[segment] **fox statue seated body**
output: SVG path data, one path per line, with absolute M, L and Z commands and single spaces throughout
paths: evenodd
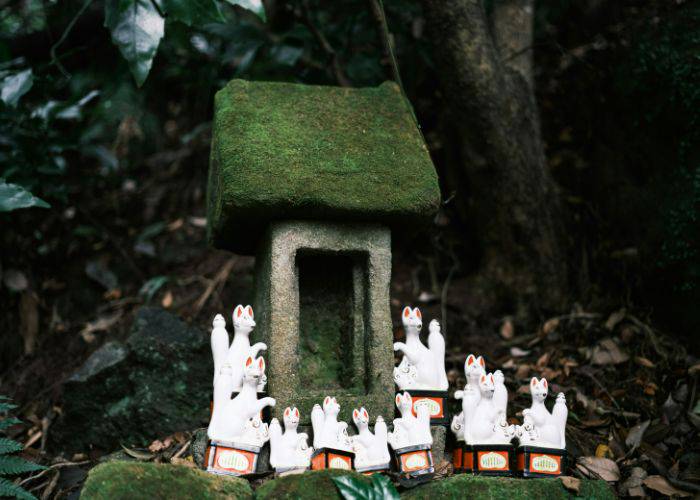
M 424 390 L 447 391 L 449 386 L 445 370 L 445 342 L 440 330 L 440 326 L 437 320 L 432 320 L 429 326 L 428 348 L 420 341 L 420 332 L 422 328 L 422 314 L 418 308 L 405 307 L 402 313 L 402 320 L 406 336 L 406 342 L 394 342 L 394 350 L 403 352 L 403 357 L 399 365 L 394 368 L 394 379 L 400 391 L 413 389 L 418 390 Z
M 324 400 L 323 407 L 317 404 L 313 408 L 311 414 L 312 425 L 314 436 L 313 445 L 315 449 L 328 448 L 352 452 L 352 444 L 347 431 L 347 422 L 338 422 L 337 417 L 340 411 L 340 407 L 335 398 L 327 396 Z
M 229 337 L 224 317 L 218 313 L 213 321 L 213 328 L 211 336 L 211 346 L 214 363 L 214 382 L 218 376 L 223 366 L 227 363 L 231 368 L 232 392 L 240 392 L 243 382 L 244 361 L 249 357 L 255 359 L 261 350 L 266 350 L 266 344 L 260 342 L 251 346 L 249 336 L 255 326 L 253 308 L 249 305 L 245 306 L 239 305 L 234 309 L 232 316 L 234 331 L 234 337 L 229 346 Z M 263 376 L 260 380 L 257 388 L 258 392 L 263 392 L 267 377 Z
M 231 398 L 232 390 L 232 369 L 227 363 L 222 367 L 220 375 L 216 378 L 214 386 L 214 404 L 211 418 L 207 434 L 211 440 L 241 443 L 260 446 L 267 440 L 267 424 L 258 424 L 263 426 L 260 433 L 256 431 L 255 424 L 260 421 L 260 414 L 264 407 L 275 405 L 275 399 L 268 397 L 257 399 L 257 389 L 260 379 L 264 375 L 265 367 L 264 359 L 248 357 L 244 363 L 243 386 L 235 398 Z
M 544 403 L 548 394 L 548 382 L 544 377 L 540 380 L 533 376 L 530 383 L 530 391 L 532 399 L 532 404 L 530 408 L 523 411 L 523 425 L 518 427 L 517 432 L 521 445 L 545 447 L 549 448 L 566 449 L 565 433 L 566 422 L 568 415 L 565 396 L 562 392 L 558 394 L 551 413 L 547 409 Z
M 390 461 L 390 456 L 388 448 L 388 433 L 386 424 L 381 416 L 377 416 L 373 434 L 369 429 L 369 417 L 368 413 L 364 407 L 353 410 L 353 420 L 358 430 L 358 434 L 351 437 L 354 453 L 355 451 L 355 464 L 356 468 L 364 468 L 384 465 L 388 465 Z
M 270 458 L 270 463 L 273 468 L 278 469 L 301 469 L 309 467 L 313 448 L 308 446 L 308 435 L 305 433 L 297 433 L 297 428 L 299 423 L 300 417 L 299 411 L 296 407 L 292 408 L 287 407 L 284 412 L 283 416 L 284 424 L 284 432 L 283 432 L 278 419 L 274 417 L 269 425 L 270 445 L 271 449 Z
M 402 417 L 394 419 L 393 424 L 393 432 L 388 432 L 388 441 L 394 450 L 396 450 L 410 446 L 426 445 L 431 446 L 433 442 L 430 426 L 430 418 L 429 409 L 425 406 L 421 405 L 416 410 L 416 415 L 413 414 L 413 401 L 411 396 L 407 391 L 402 394 L 397 394 L 395 398 L 396 405 Z
M 509 444 L 512 439 L 515 435 L 515 426 L 509 426 L 506 419 L 505 411 L 496 403 L 495 398 L 496 378 L 492 373 L 480 375 L 479 383 L 480 399 L 471 418 L 471 421 L 467 428 L 469 444 Z

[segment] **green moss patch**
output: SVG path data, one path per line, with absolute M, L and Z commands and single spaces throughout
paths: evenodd
M 121 462 L 117 461 L 100 465 L 91 470 L 81 494 L 81 500 L 148 499 L 162 499 L 187 498 L 203 500 L 214 499 L 253 499 L 252 490 L 246 480 L 236 478 L 217 476 L 197 469 L 181 466 L 147 463 Z
M 319 499 L 330 500 L 343 498 L 332 480 L 333 477 L 351 475 L 368 484 L 370 483 L 369 478 L 358 473 L 335 469 L 327 469 L 329 470 L 311 471 L 302 474 L 286 476 L 266 482 L 256 489 L 256 499 L 292 500 L 314 500 Z
M 284 219 L 309 219 L 347 221 L 369 221 L 410 228 L 427 220 L 438 209 L 440 196 L 437 177 L 422 136 L 416 126 L 408 104 L 395 84 L 387 83 L 375 88 L 354 89 L 281 83 L 234 80 L 216 94 L 209 181 L 208 202 L 209 236 L 214 245 L 243 253 L 252 252 L 258 239 L 270 221 Z
M 413 499 L 452 499 L 475 498 L 507 498 L 512 500 L 581 498 L 586 499 L 615 499 L 615 495 L 605 481 L 595 480 L 581 480 L 581 486 L 578 494 L 574 494 L 565 488 L 561 480 L 554 478 L 519 479 L 513 478 L 496 478 L 482 477 L 463 474 L 453 476 L 443 480 L 435 480 L 402 494 L 402 498 Z

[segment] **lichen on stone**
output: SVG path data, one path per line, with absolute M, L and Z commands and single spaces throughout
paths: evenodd
M 379 222 L 394 227 L 413 227 L 428 219 L 438 209 L 440 196 L 436 174 L 423 138 L 415 123 L 409 105 L 395 84 L 387 83 L 375 88 L 354 89 L 271 82 L 252 82 L 233 80 L 216 95 L 209 177 L 208 206 L 209 235 L 214 245 L 249 254 L 269 222 L 282 219 L 306 219 Z

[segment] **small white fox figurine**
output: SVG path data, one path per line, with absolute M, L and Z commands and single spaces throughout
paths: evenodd
M 243 364 L 248 357 L 255 359 L 261 350 L 266 350 L 266 344 L 259 342 L 251 346 L 249 336 L 255 325 L 253 309 L 250 305 L 245 306 L 239 305 L 234 309 L 232 316 L 234 331 L 233 340 L 229 346 L 229 335 L 226 329 L 226 322 L 221 314 L 216 315 L 213 321 L 213 327 L 211 337 L 211 345 L 214 364 L 214 383 L 219 375 L 223 366 L 226 362 L 232 369 L 230 376 L 232 380 L 232 392 L 240 392 L 243 381 Z M 260 380 L 257 390 L 263 392 L 266 380 L 264 375 Z
M 498 408 L 494 402 L 495 381 L 494 374 L 482 374 L 479 381 L 479 386 L 481 398 L 472 417 L 469 429 L 469 434 L 470 444 L 509 444 L 515 434 L 515 427 L 508 425 L 505 414 L 502 410 Z
M 355 465 L 357 469 L 384 465 L 388 465 L 391 461 L 388 447 L 388 434 L 386 424 L 381 416 L 377 416 L 375 423 L 374 434 L 369 430 L 369 414 L 363 406 L 362 408 L 353 410 L 353 420 L 358 430 L 358 434 L 351 438 L 355 454 Z
M 352 451 L 352 444 L 348 435 L 346 422 L 338 422 L 337 417 L 341 408 L 334 397 L 326 396 L 323 403 L 323 409 L 319 404 L 314 405 L 311 414 L 312 425 L 314 436 L 313 445 L 315 449 L 326 448 L 337 449 L 347 451 Z
M 517 431 L 521 445 L 536 446 L 561 449 L 566 449 L 565 433 L 566 422 L 568 415 L 565 396 L 562 392 L 558 394 L 551 413 L 547 409 L 544 403 L 548 394 L 548 382 L 544 377 L 540 380 L 533 376 L 530 383 L 530 389 L 532 400 L 532 404 L 530 408 L 523 411 L 523 425 L 518 427 Z
M 407 391 L 402 394 L 397 394 L 395 398 L 396 405 L 402 417 L 393 420 L 393 432 L 388 432 L 388 441 L 394 450 L 404 448 L 408 446 L 427 445 L 432 445 L 433 440 L 430 430 L 430 415 L 428 407 L 420 405 L 417 409 L 417 415 L 413 415 L 413 401 L 411 396 Z
M 431 320 L 429 327 L 428 348 L 420 341 L 420 332 L 422 328 L 422 314 L 418 308 L 411 309 L 408 305 L 402 312 L 402 320 L 406 336 L 406 342 L 394 342 L 394 350 L 402 352 L 404 356 L 399 365 L 394 368 L 394 380 L 401 391 L 408 389 L 446 391 L 448 387 L 448 382 L 445 370 L 445 342 L 440 330 L 440 326 L 437 320 Z
M 298 409 L 287 407 L 284 412 L 283 416 L 284 424 L 284 431 L 283 433 L 278 418 L 273 418 L 270 424 L 269 428 L 271 452 L 270 455 L 270 463 L 278 472 L 293 469 L 304 469 L 309 467 L 313 448 L 308 446 L 308 435 L 305 433 L 297 433 L 297 428 L 299 423 L 300 417 Z
M 246 429 L 250 419 L 258 418 L 263 408 L 275 405 L 275 399 L 268 397 L 257 400 L 257 387 L 265 369 L 265 363 L 263 358 L 258 358 L 254 361 L 252 357 L 248 357 L 244 363 L 244 383 L 237 396 L 231 400 L 233 378 L 229 375 L 233 372 L 228 362 L 222 366 L 220 375 L 216 380 L 214 386 L 214 406 L 208 430 L 208 437 L 213 440 L 232 442 L 238 442 L 252 435 L 250 429 Z M 263 444 L 247 443 L 260 446 Z
M 462 400 L 462 412 L 453 417 L 451 428 L 459 441 L 463 440 L 470 444 L 472 443 L 472 438 L 470 432 L 473 416 L 481 398 L 481 393 L 479 387 L 479 381 L 482 375 L 486 375 L 485 368 L 485 362 L 482 356 L 477 357 L 470 353 L 465 362 L 464 369 L 467 383 L 463 391 L 455 391 L 454 398 Z

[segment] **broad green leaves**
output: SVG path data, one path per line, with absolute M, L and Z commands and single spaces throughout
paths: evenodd
M 370 477 L 371 481 L 369 485 L 363 480 L 349 475 L 331 478 L 345 500 L 399 500 L 399 494 L 389 478 L 380 474 L 374 474 Z
M 16 107 L 20 98 L 30 90 L 33 84 L 33 74 L 31 69 L 27 69 L 7 76 L 0 81 L 0 99 L 8 106 Z
M 7 212 L 19 209 L 33 207 L 50 208 L 49 204 L 32 194 L 21 186 L 14 184 L 7 184 L 4 180 L 0 180 L 0 212 Z
M 139 87 L 143 84 L 150 70 L 160 42 L 164 35 L 165 20 L 151 0 L 108 0 L 105 5 L 105 25 L 111 32 L 113 42 L 118 48 L 129 64 L 130 70 Z
M 237 5 L 241 7 L 251 11 L 260 17 L 264 21 L 266 20 L 264 6 L 261 0 L 226 0 L 229 4 L 233 5 Z

